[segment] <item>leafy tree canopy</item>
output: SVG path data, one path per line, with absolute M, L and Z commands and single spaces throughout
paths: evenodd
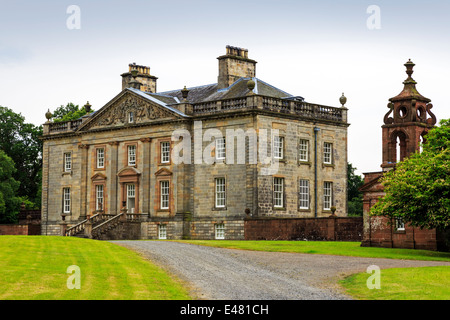
M 19 196 L 26 196 L 40 207 L 40 195 L 38 194 L 41 183 L 40 173 L 42 166 L 42 142 L 39 138 L 42 134 L 42 126 L 36 126 L 30 123 L 25 123 L 25 118 L 20 114 L 14 112 L 8 108 L 0 106 L 0 149 L 4 151 L 12 160 L 17 170 L 13 173 L 13 178 L 21 183 L 17 192 Z
M 362 216 L 363 212 L 362 194 L 358 189 L 364 184 L 362 177 L 356 174 L 355 173 L 356 168 L 351 165 L 353 164 L 349 163 L 347 165 L 347 183 L 348 215 L 351 216 Z
M 450 119 L 440 121 L 440 126 L 432 129 L 426 136 L 426 142 L 423 146 L 423 152 L 414 154 L 402 162 L 398 163 L 395 169 L 384 174 L 382 181 L 386 195 L 371 209 L 371 215 L 381 215 L 393 218 L 399 218 L 415 227 L 431 229 L 436 228 L 444 229 L 450 226 Z
M 17 214 L 19 210 L 20 202 L 20 198 L 15 195 L 19 187 L 20 183 L 13 178 L 13 175 L 16 171 L 13 160 L 9 157 L 6 154 L 3 150 L 0 150 L 0 223 L 12 223 L 16 222 Z
M 70 102 L 66 106 L 62 105 L 53 112 L 53 121 L 56 122 L 61 122 L 75 120 L 87 114 L 88 114 L 84 106 L 80 108 L 78 105 L 74 105 L 74 104 Z M 93 110 L 92 109 L 89 113 L 93 112 Z

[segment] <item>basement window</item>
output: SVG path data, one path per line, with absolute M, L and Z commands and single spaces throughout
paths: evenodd
M 218 223 L 220 224 L 215 224 L 215 239 L 220 240 L 226 239 L 225 238 L 225 228 L 223 223 Z
M 166 224 L 160 224 L 158 227 L 158 239 L 164 240 L 167 239 L 167 228 Z

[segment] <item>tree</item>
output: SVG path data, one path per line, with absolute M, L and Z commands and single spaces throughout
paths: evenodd
M 87 114 L 88 114 L 84 106 L 80 108 L 78 105 L 74 105 L 74 104 L 70 102 L 66 106 L 62 105 L 56 109 L 53 113 L 53 121 L 55 122 L 59 122 L 75 120 Z M 94 112 L 91 109 L 89 113 Z
M 19 187 L 20 183 L 13 178 L 13 175 L 16 171 L 13 160 L 9 157 L 6 154 L 3 150 L 0 150 L 0 224 L 13 223 L 17 221 L 17 215 L 19 210 L 20 202 L 20 198 L 15 195 Z
M 450 119 L 440 121 L 440 127 L 436 127 L 428 132 L 422 153 L 417 152 L 398 164 L 395 169 L 384 174 L 382 181 L 386 195 L 371 209 L 372 215 L 386 216 L 391 218 L 398 219 L 415 227 L 431 229 L 435 228 L 440 229 L 448 228 L 450 224 Z
M 40 206 L 40 199 L 38 193 L 41 183 L 40 173 L 42 166 L 42 142 L 39 138 L 42 134 L 42 126 L 36 126 L 29 123 L 25 123 L 25 118 L 20 114 L 14 112 L 8 108 L 0 106 L 0 149 L 4 151 L 12 160 L 17 170 L 13 173 L 13 178 L 21 183 L 17 192 L 19 196 L 27 197 L 33 202 Z
M 348 210 L 348 216 L 362 216 L 363 212 L 362 194 L 358 189 L 364 184 L 363 180 L 360 176 L 355 174 L 356 167 L 355 169 L 350 162 L 347 165 L 347 176 L 348 184 L 347 188 Z

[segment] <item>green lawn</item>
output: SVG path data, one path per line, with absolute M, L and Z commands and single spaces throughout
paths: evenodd
M 238 249 L 277 252 L 292 252 L 297 253 L 320 254 L 350 256 L 397 259 L 439 261 L 450 261 L 450 252 L 438 252 L 422 250 L 386 248 L 365 247 L 361 247 L 359 242 L 345 242 L 323 241 L 262 241 L 228 240 L 183 240 L 182 242 L 208 246 Z
M 67 237 L 29 236 L 0 236 L 0 300 L 117 300 L 121 299 L 134 300 L 178 300 L 191 299 L 184 284 L 168 275 L 162 270 L 135 252 L 109 242 Z M 351 276 L 341 281 L 341 285 L 353 296 L 358 299 L 450 299 L 450 267 L 428 267 L 422 268 L 388 269 L 381 270 L 381 289 L 369 290 L 365 284 L 370 274 L 364 273 Z M 182 241 L 196 244 L 238 249 L 356 256 L 366 257 L 450 261 L 450 253 L 402 249 L 369 248 L 361 247 L 355 242 L 272 241 L 234 241 L 214 240 L 198 241 Z M 81 274 L 81 289 L 68 289 L 67 281 L 72 274 L 67 273 L 67 268 L 73 265 L 79 266 Z
M 160 268 L 147 261 L 134 252 L 122 247 L 108 242 L 68 237 L 28 236 L 0 236 L 0 300 L 117 300 L 121 299 L 134 300 L 179 300 L 190 299 L 187 290 L 179 281 L 172 278 Z M 67 268 L 72 265 L 80 267 L 81 289 L 68 289 L 67 282 L 72 273 L 67 273 Z
M 443 267 L 400 268 L 381 270 L 380 277 L 380 289 L 369 289 L 366 283 L 370 275 L 366 273 L 361 273 L 350 276 L 345 279 L 340 281 L 340 283 L 350 295 L 357 299 L 366 300 L 450 300 L 450 267 L 445 266 Z

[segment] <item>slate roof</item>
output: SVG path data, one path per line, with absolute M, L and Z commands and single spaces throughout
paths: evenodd
M 203 102 L 244 97 L 249 93 L 249 89 L 247 87 L 247 81 L 251 79 L 251 78 L 241 78 L 227 88 L 223 89 L 218 89 L 218 83 L 188 88 L 189 92 L 188 97 L 188 102 L 192 104 Z M 257 78 L 252 78 L 255 81 L 255 87 L 252 91 L 256 94 L 277 98 L 294 98 L 294 96 L 267 83 Z M 155 98 L 168 104 L 177 103 L 183 99 L 181 89 L 156 93 L 145 93 Z
M 294 96 L 267 83 L 257 78 L 241 78 L 227 88 L 218 89 L 218 83 L 188 88 L 189 92 L 188 97 L 188 102 L 192 104 L 203 102 L 227 99 L 231 99 L 245 97 L 249 92 L 247 85 L 247 81 L 251 79 L 256 82 L 253 92 L 260 95 L 277 98 L 294 99 L 303 99 L 302 97 Z M 183 100 L 182 96 L 181 89 L 163 92 L 154 93 L 148 92 L 143 92 L 137 89 L 131 88 L 124 89 L 133 92 L 146 99 L 156 103 L 161 106 L 175 113 L 184 117 L 190 117 L 170 105 L 179 103 Z M 100 111 L 98 110 L 82 117 L 87 117 L 92 118 Z

